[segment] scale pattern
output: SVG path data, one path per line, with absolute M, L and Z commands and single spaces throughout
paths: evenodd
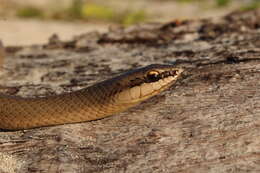
M 125 110 L 153 96 L 166 89 L 174 83 L 179 76 L 179 74 L 171 79 L 167 78 L 160 80 L 155 86 L 154 83 L 141 85 L 139 89 L 140 93 L 137 94 L 132 94 L 133 90 L 130 89 L 132 84 L 131 81 L 136 78 L 142 78 L 149 69 L 174 68 L 171 66 L 151 65 L 146 67 L 123 74 L 119 76 L 96 84 L 87 88 L 77 91 L 60 95 L 41 98 L 25 98 L 13 96 L 0 95 L 0 129 L 16 130 L 33 128 L 37 127 L 57 125 L 62 124 L 82 122 L 100 119 Z M 145 95 L 141 93 L 148 93 L 146 92 L 149 91 L 149 93 Z M 131 98 L 135 95 L 138 98 Z

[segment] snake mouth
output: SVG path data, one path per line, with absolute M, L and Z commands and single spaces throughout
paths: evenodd
M 181 74 L 184 70 L 180 68 L 181 69 L 173 69 L 161 72 L 155 71 L 153 70 L 148 72 L 145 79 L 144 80 L 141 84 L 132 86 L 131 87 L 124 90 L 117 94 L 117 99 L 120 104 L 122 104 L 137 103 L 155 95 L 162 91 L 167 89 L 168 88 L 179 78 Z

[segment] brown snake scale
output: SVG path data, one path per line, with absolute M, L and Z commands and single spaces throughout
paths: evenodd
M 174 67 L 173 65 L 164 65 L 154 64 L 145 67 L 129 71 L 118 76 L 93 85 L 84 89 L 69 93 L 41 98 L 25 98 L 14 96 L 0 95 L 0 129 L 15 130 L 55 125 L 88 121 L 100 119 L 105 117 L 125 110 L 155 95 L 171 86 L 179 77 L 183 70 L 183 69 Z

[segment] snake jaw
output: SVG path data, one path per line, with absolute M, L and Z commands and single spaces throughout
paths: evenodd
M 162 68 L 153 69 L 149 70 L 148 68 L 147 72 L 144 75 L 142 81 L 137 84 L 135 82 L 135 85 L 125 89 L 121 92 L 116 94 L 118 104 L 133 104 L 138 103 L 149 98 L 170 87 L 180 76 L 184 69 L 180 68 L 164 68 L 164 66 L 160 67 Z M 142 78 L 138 78 L 140 82 L 140 80 Z

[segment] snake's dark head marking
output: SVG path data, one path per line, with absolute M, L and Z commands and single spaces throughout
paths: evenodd
M 127 72 L 119 76 L 112 79 L 113 80 L 120 86 L 121 91 L 117 93 L 117 97 L 119 101 L 119 102 L 126 103 L 132 102 L 131 103 L 137 102 L 136 103 L 144 100 L 155 95 L 164 90 L 168 88 L 179 78 L 181 74 L 184 70 L 173 65 L 152 64 L 152 65 L 147 66 L 133 70 Z
M 165 83 L 165 84 L 171 81 L 176 81 L 177 79 L 183 71 L 183 69 L 182 68 L 178 68 L 173 65 L 151 64 L 153 65 L 150 65 L 127 72 L 119 76 L 122 80 L 123 85 L 132 87 L 139 86 L 139 85 L 147 83 L 148 84 L 153 84 L 160 81 L 161 79 L 161 84 Z

